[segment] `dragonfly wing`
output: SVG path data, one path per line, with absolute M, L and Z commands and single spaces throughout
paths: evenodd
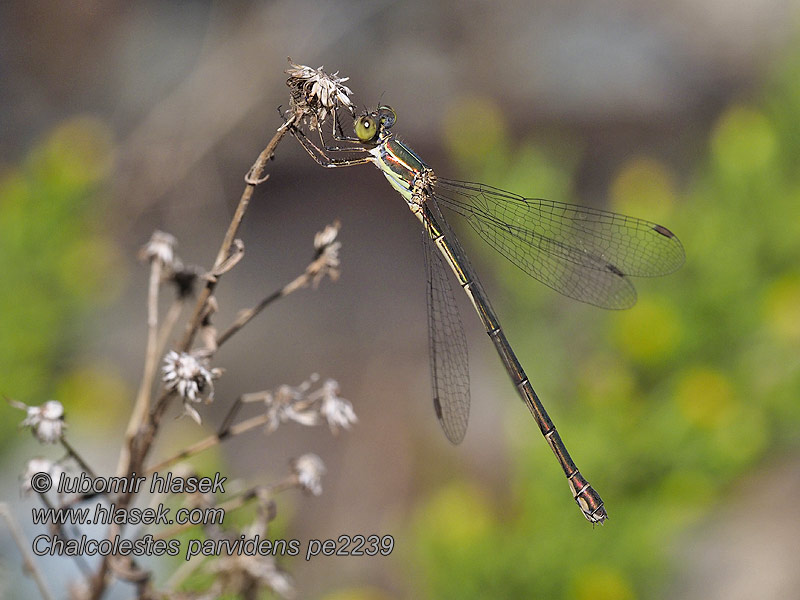
M 454 444 L 460 443 L 464 438 L 468 424 L 470 405 L 469 375 L 467 343 L 445 263 L 427 230 L 423 232 L 427 280 L 427 303 L 430 365 L 434 407 L 441 426 L 447 438 Z
M 448 180 L 438 178 L 434 190 L 438 204 L 463 216 L 485 241 L 528 274 L 557 291 L 575 299 L 605 308 L 628 308 L 636 302 L 636 291 L 627 276 L 654 276 L 668 274 L 681 266 L 685 257 L 683 248 L 678 238 L 663 226 L 644 220 L 598 209 L 539 199 L 529 199 L 483 184 Z

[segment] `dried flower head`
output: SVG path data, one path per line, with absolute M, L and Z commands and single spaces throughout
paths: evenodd
M 177 244 L 176 237 L 156 229 L 151 236 L 150 240 L 140 249 L 139 254 L 140 260 L 153 262 L 155 260 L 159 261 L 163 267 L 173 268 L 175 258 L 174 249 Z
M 340 266 L 339 251 L 341 247 L 341 242 L 336 241 L 340 226 L 339 221 L 335 221 L 333 224 L 327 225 L 323 231 L 316 233 L 314 241 L 315 250 L 317 254 L 315 259 L 309 266 L 307 271 L 313 278 L 313 285 L 317 286 L 322 279 L 326 276 L 330 277 L 333 281 L 337 280 L 340 274 Z
M 45 458 L 39 457 L 28 460 L 25 471 L 22 477 L 21 489 L 26 494 L 32 492 L 32 477 L 38 473 L 46 473 L 50 475 L 54 482 L 58 482 L 61 476 L 65 471 L 63 467 L 56 463 Z
M 314 247 L 318 252 L 324 250 L 324 248 L 332 244 L 335 240 L 338 234 L 340 227 L 340 223 L 338 220 L 331 224 L 327 225 L 323 230 L 315 234 L 314 243 Z
M 293 421 L 304 426 L 314 426 L 326 422 L 334 434 L 339 428 L 348 429 L 358 420 L 351 403 L 347 400 L 339 396 L 339 383 L 332 379 L 326 380 L 321 387 L 312 391 L 313 384 L 319 380 L 318 374 L 312 374 L 310 378 L 297 386 L 282 385 L 274 392 L 266 391 L 243 395 L 244 402 L 263 402 L 266 406 L 266 431 L 271 434 L 282 422 Z
M 34 436 L 42 443 L 55 443 L 59 441 L 62 435 L 65 426 L 64 419 L 64 409 L 62 404 L 55 400 L 50 400 L 39 406 L 29 406 L 21 402 L 14 400 L 9 400 L 10 404 L 15 407 L 26 411 L 27 415 L 20 425 L 23 427 L 30 427 Z
M 190 402 L 198 403 L 204 400 L 208 402 L 213 400 L 214 389 L 213 381 L 221 375 L 221 369 L 209 369 L 207 358 L 190 353 L 171 351 L 164 357 L 163 375 L 162 379 L 167 390 L 174 391 L 178 393 L 184 401 L 184 408 L 186 413 L 197 422 L 201 422 L 199 413 L 191 406 Z
M 267 416 L 266 431 L 269 433 L 274 432 L 282 422 L 292 421 L 305 426 L 314 426 L 320 423 L 320 415 L 313 402 L 307 400 L 308 392 L 314 382 L 318 381 L 318 375 L 312 374 L 310 378 L 297 386 L 282 385 L 273 393 L 269 391 L 254 395 L 263 401 L 267 407 L 266 418 Z
M 324 72 L 322 67 L 316 69 L 303 65 L 294 64 L 289 60 L 291 67 L 286 72 L 289 76 L 287 83 L 291 91 L 291 107 L 294 112 L 301 112 L 305 116 L 310 117 L 309 126 L 315 128 L 326 119 L 329 113 L 334 113 L 337 108 L 342 107 L 353 113 L 353 106 L 349 96 L 353 92 L 342 84 L 350 78 L 338 78 L 338 72 L 331 74 Z
M 254 586 L 263 586 L 269 588 L 278 595 L 284 598 L 290 599 L 295 597 L 295 591 L 293 583 L 288 574 L 279 570 L 273 557 L 257 554 L 253 556 L 241 555 L 222 556 L 211 563 L 209 568 L 216 576 L 216 581 L 212 589 L 214 593 L 220 595 L 232 593 L 240 593 L 245 590 L 253 590 Z
M 311 493 L 316 496 L 322 494 L 321 477 L 326 471 L 324 464 L 320 457 L 312 453 L 307 453 L 295 459 L 291 463 L 291 467 L 293 472 L 297 478 L 298 485 L 306 491 Z
M 350 425 L 358 421 L 351 402 L 343 398 L 339 397 L 339 383 L 332 379 L 327 379 L 323 385 L 320 391 L 322 395 L 322 401 L 320 407 L 320 413 L 326 420 L 332 432 L 336 433 L 340 427 L 344 429 L 350 429 Z

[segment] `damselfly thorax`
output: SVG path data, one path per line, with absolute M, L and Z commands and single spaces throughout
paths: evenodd
M 413 150 L 392 134 L 386 134 L 380 143 L 369 151 L 373 162 L 382 172 L 394 189 L 398 191 L 406 201 L 413 213 L 418 214 L 419 209 L 432 192 L 432 186 L 435 181 L 435 174 Z

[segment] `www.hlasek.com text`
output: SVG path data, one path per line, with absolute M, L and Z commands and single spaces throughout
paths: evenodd
M 172 517 L 170 508 L 161 503 L 155 507 L 141 508 L 136 507 L 124 508 L 118 507 L 113 503 L 109 505 L 98 503 L 93 507 L 42 507 L 32 508 L 32 522 L 38 525 L 47 524 L 66 525 L 109 524 L 122 525 L 195 525 L 224 524 L 225 510 L 219 507 L 201 508 L 190 508 L 182 507 L 177 509 Z

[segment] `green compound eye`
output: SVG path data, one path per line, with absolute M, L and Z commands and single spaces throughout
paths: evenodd
M 378 128 L 373 118 L 366 116 L 360 116 L 355 123 L 355 133 L 359 140 L 363 142 L 368 142 L 374 139 L 378 133 Z

